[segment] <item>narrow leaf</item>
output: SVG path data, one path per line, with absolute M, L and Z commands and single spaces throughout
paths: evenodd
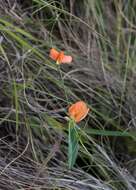
M 79 142 L 77 129 L 76 128 L 76 124 L 72 121 L 70 121 L 69 124 L 69 129 L 68 144 L 68 163 L 69 169 L 73 169 L 72 168 L 74 165 L 75 164 L 78 153 L 79 147 L 79 143 L 77 142 Z

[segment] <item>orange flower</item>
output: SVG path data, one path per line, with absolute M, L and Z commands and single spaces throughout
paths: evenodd
M 51 59 L 55 60 L 57 64 L 66 63 L 71 63 L 72 61 L 72 57 L 71 56 L 67 56 L 63 54 L 65 53 L 63 51 L 59 52 L 55 49 L 53 47 L 50 51 L 50 55 L 49 55 Z
M 68 109 L 68 113 L 70 117 L 70 118 L 74 119 L 76 123 L 77 123 L 84 119 L 87 115 L 89 111 L 89 109 L 84 101 L 79 101 L 71 105 Z

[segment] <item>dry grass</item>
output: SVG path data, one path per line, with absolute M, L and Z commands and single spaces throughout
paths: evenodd
M 41 0 L 25 1 L 8 0 L 1 1 L 0 8 L 1 19 L 0 20 L 0 90 L 0 161 L 0 189 L 5 190 L 34 190 L 51 189 L 58 190 L 62 189 L 85 190 L 136 190 L 136 179 L 136 153 L 135 149 L 136 141 L 136 122 L 135 120 L 136 110 L 135 93 L 136 95 L 135 76 L 135 62 L 136 44 L 135 35 L 136 31 L 135 22 L 135 10 L 136 6 L 135 1 L 97 1 L 86 0 L 77 2 L 73 0 L 55 1 L 45 1 Z M 86 101 L 92 110 L 87 118 L 80 123 L 80 130 L 81 136 L 80 149 L 76 164 L 73 170 L 68 170 L 67 163 L 67 122 L 65 118 L 68 105 L 80 99 Z M 64 65 L 57 67 L 48 57 L 49 49 L 53 46 L 59 49 L 63 49 L 69 54 L 73 56 L 73 63 L 70 65 Z M 126 131 L 131 134 L 123 137 L 118 135 L 117 131 Z M 97 129 L 95 134 L 91 135 L 91 129 Z M 104 132 L 112 130 L 113 134 Z M 100 134 L 96 132 L 99 130 Z

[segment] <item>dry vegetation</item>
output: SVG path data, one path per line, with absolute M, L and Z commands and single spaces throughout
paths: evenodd
M 135 82 L 136 76 L 136 0 L 130 0 L 54 0 L 0 0 L 0 110 L 0 190 L 7 190 L 78 190 L 136 190 L 136 103 L 135 99 L 136 93 L 136 86 Z M 80 123 L 80 147 L 78 157 L 75 165 L 73 169 L 69 170 L 67 165 L 68 131 L 68 123 L 65 117 L 67 113 L 67 109 L 70 104 L 80 99 L 84 100 L 89 106 L 92 109 L 87 118 Z M 49 57 L 49 51 L 52 46 L 60 50 L 64 50 L 73 57 L 73 64 L 57 66 Z

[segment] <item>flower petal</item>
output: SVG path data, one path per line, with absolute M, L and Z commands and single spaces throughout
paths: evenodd
M 72 61 L 72 57 L 71 56 L 67 56 L 65 54 L 62 60 L 62 63 L 71 63 Z
M 55 49 L 53 47 L 50 51 L 49 57 L 54 60 L 57 61 L 58 58 L 60 53 Z
M 88 113 L 89 111 L 89 109 L 84 101 L 80 101 L 76 102 L 76 103 L 71 105 L 68 110 L 68 113 L 71 118 L 75 120 L 76 124 L 77 123 L 84 119 Z

